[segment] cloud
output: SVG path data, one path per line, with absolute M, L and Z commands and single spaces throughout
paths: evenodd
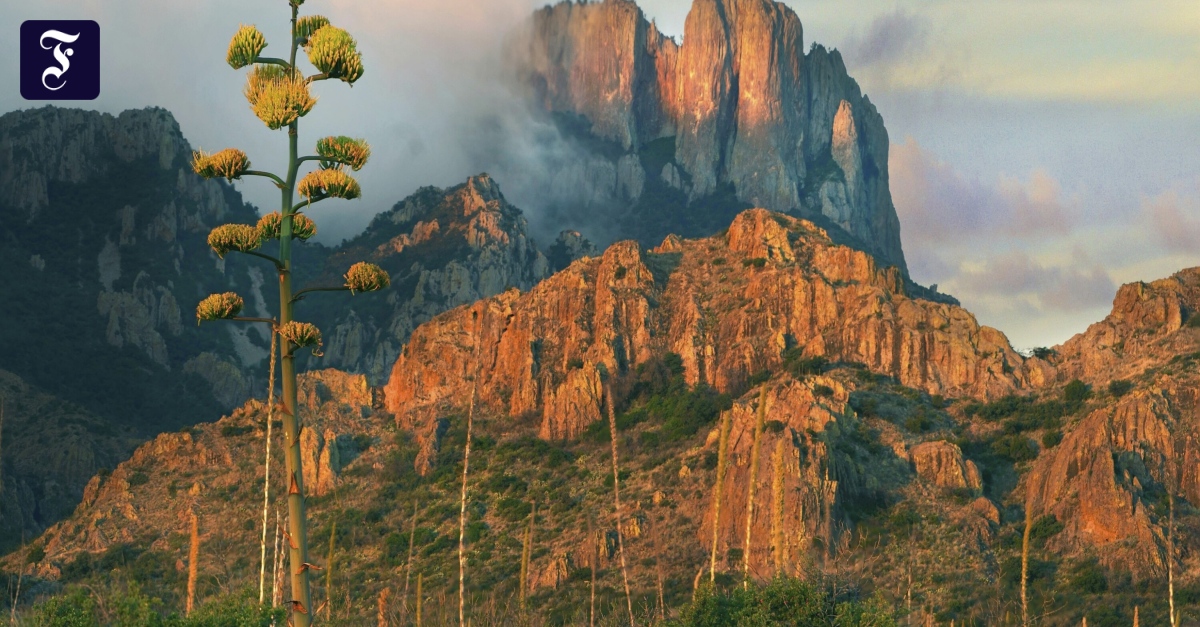
M 1037 310 L 1055 310 L 1063 312 L 1076 312 L 1110 304 L 1118 287 L 1106 269 L 1098 264 L 1088 262 L 1085 255 L 1077 254 L 1064 265 L 1048 265 L 1037 261 L 1022 251 L 1013 251 L 987 259 L 984 263 L 965 268 L 955 282 L 956 286 L 976 297 L 996 297 L 1026 301 Z
M 1187 185 L 1178 185 L 1151 198 L 1144 198 L 1142 202 L 1142 213 L 1149 221 L 1158 237 L 1168 250 L 1180 253 L 1195 253 L 1200 250 L 1200 179 L 1197 179 L 1188 191 Z
M 965 239 L 1003 235 L 1018 239 L 1032 240 L 1068 234 L 1076 223 L 1077 200 L 1065 196 L 1060 184 L 1044 170 L 1035 170 L 1026 181 L 1004 175 L 991 184 L 964 175 L 920 146 L 913 138 L 909 137 L 903 144 L 892 146 L 889 157 L 889 173 L 893 200 L 902 224 L 902 234 L 906 249 L 961 242 Z
M 928 18 L 915 14 L 898 7 L 894 12 L 888 13 L 878 16 L 862 31 L 855 31 L 846 38 L 842 48 L 843 54 L 849 64 L 860 66 L 892 65 L 909 60 L 927 50 L 931 24 Z

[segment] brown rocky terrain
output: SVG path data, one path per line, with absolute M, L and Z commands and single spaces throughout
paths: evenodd
M 609 180 L 607 195 L 616 201 L 633 202 L 660 183 L 683 193 L 690 203 L 717 194 L 731 184 L 739 201 L 779 211 L 801 211 L 846 231 L 882 262 L 906 270 L 898 222 L 888 187 L 888 137 L 880 114 L 847 72 L 839 53 L 817 45 L 806 53 L 801 21 L 787 5 L 771 0 L 695 0 L 686 20 L 683 45 L 660 33 L 631 0 L 609 0 L 585 3 L 563 2 L 541 9 L 513 40 L 513 55 L 518 74 L 542 109 L 582 117 L 595 137 L 614 143 L 619 154 L 600 155 L 578 167 L 560 172 L 561 188 L 594 187 L 595 180 Z M 668 159 L 648 158 L 645 147 L 670 137 Z M 623 235 L 643 239 L 642 232 Z
M 688 384 L 704 383 L 722 392 L 737 390 L 751 375 L 780 367 L 788 349 L 801 348 L 806 355 L 862 364 L 930 394 L 992 398 L 1047 382 L 1054 370 L 1041 360 L 1026 360 L 1014 351 L 999 331 L 978 325 L 971 314 L 956 306 L 907 297 L 900 273 L 894 268 L 879 268 L 870 255 L 832 242 L 824 231 L 809 222 L 760 209 L 741 213 L 725 233 L 699 241 L 670 238 L 650 252 L 629 241 L 615 244 L 600 257 L 582 260 L 523 294 L 514 290 L 441 315 L 419 329 L 399 357 L 385 390 L 388 408 L 405 428 L 414 428 L 423 441 L 432 442 L 438 417 L 464 408 L 476 376 L 480 402 L 494 411 L 514 415 L 537 414 L 543 439 L 573 438 L 600 418 L 600 371 L 625 372 L 656 353 L 671 352 L 681 356 Z

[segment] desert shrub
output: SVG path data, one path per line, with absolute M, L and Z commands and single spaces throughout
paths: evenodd
M 1133 384 L 1126 380 L 1117 379 L 1109 382 L 1108 389 L 1109 393 L 1114 397 L 1119 398 L 1131 391 Z
M 220 435 L 223 437 L 238 437 L 254 431 L 256 427 L 252 425 L 225 425 L 220 430 Z
M 826 590 L 799 579 L 778 578 L 765 585 L 752 585 L 747 589 L 738 586 L 727 592 L 714 589 L 710 584 L 702 588 L 693 601 L 684 606 L 678 618 L 667 623 L 677 627 L 713 627 L 731 625 L 775 625 L 801 627 L 833 626 L 846 627 L 890 627 L 896 624 L 891 607 L 880 597 L 876 596 L 866 600 L 835 598 Z
M 1190 316 L 1187 321 L 1185 326 L 1192 328 L 1200 328 L 1200 313 L 1198 313 Z
M 905 419 L 904 424 L 905 429 L 913 433 L 924 433 L 932 428 L 933 423 L 926 412 L 918 410 Z
M 758 257 L 754 258 L 743 260 L 743 266 L 746 267 L 763 268 L 767 261 L 765 258 Z
M 1100 594 L 1108 591 L 1108 583 L 1104 570 L 1094 558 L 1082 562 L 1075 567 L 1070 579 L 1072 589 L 1079 592 L 1089 594 Z
M 1061 442 L 1063 438 L 1062 432 L 1058 430 L 1051 430 L 1044 433 L 1041 440 L 1042 442 L 1043 448 L 1052 448 Z
M 132 474 L 128 480 L 128 485 L 131 487 L 136 487 L 148 483 L 149 479 L 148 475 L 145 472 L 137 471 Z
M 1063 399 L 1068 403 L 1082 403 L 1091 397 L 1092 393 L 1090 387 L 1086 384 L 1078 379 L 1074 379 L 1067 384 L 1063 391 Z
M 1032 540 L 1045 540 L 1059 533 L 1064 529 L 1064 525 L 1052 514 L 1046 514 L 1034 522 L 1030 529 L 1030 536 Z
M 1032 353 L 1034 357 L 1045 360 L 1049 358 L 1055 354 L 1055 351 L 1053 349 L 1046 347 L 1038 347 L 1033 349 Z
M 1026 436 L 1019 434 L 1003 435 L 992 443 L 992 451 L 997 455 L 1015 462 L 1020 462 L 1035 459 L 1039 453 L 1036 444 Z
M 834 391 L 831 387 L 824 385 L 819 384 L 814 387 L 813 391 L 816 396 L 824 397 L 828 398 L 833 396 Z
M 785 351 L 783 355 L 783 365 L 784 369 L 790 372 L 794 377 L 799 378 L 806 376 L 822 374 L 828 364 L 828 360 L 822 356 L 805 357 L 802 348 L 792 348 Z

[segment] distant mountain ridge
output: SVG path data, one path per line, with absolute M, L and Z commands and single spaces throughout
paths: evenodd
M 790 8 L 772 0 L 696 0 L 687 18 L 682 45 L 659 32 L 632 0 L 605 0 L 601 2 L 564 2 L 538 10 L 512 43 L 517 74 L 539 106 L 552 113 L 569 116 L 596 138 L 613 143 L 617 150 L 560 173 L 555 187 L 590 190 L 586 203 L 603 204 L 597 196 L 642 212 L 671 204 L 670 189 L 680 193 L 690 209 L 680 209 L 675 232 L 688 237 L 707 236 L 714 221 L 727 225 L 737 211 L 751 206 L 796 213 L 845 230 L 864 249 L 907 274 L 898 221 L 888 186 L 888 135 L 878 111 L 848 74 L 840 54 L 816 44 L 805 54 L 801 21 Z M 634 215 L 617 238 L 632 237 L 649 244 L 667 234 L 660 231 L 646 232 Z M 696 203 L 724 195 L 727 187 L 735 193 L 714 209 Z M 656 202 L 638 204 L 644 194 L 652 193 Z M 705 220 L 705 213 L 715 211 L 721 214 Z

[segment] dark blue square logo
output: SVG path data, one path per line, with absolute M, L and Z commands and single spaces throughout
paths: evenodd
M 97 22 L 86 20 L 30 20 L 23 23 L 20 30 L 20 93 L 27 100 L 91 100 L 98 97 L 100 90 L 100 30 Z

